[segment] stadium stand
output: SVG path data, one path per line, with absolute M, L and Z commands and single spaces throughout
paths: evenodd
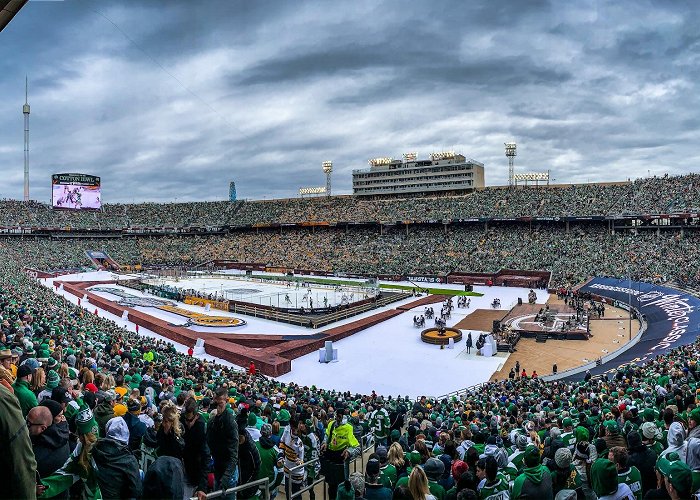
M 348 198 L 272 202 L 112 205 L 97 213 L 56 212 L 38 203 L 2 202 L 2 226 L 9 228 L 79 228 L 85 231 L 40 231 L 3 238 L 0 248 L 0 429 L 3 496 L 14 498 L 50 497 L 68 493 L 85 498 L 181 498 L 239 484 L 238 498 L 270 498 L 284 477 L 287 496 L 324 476 L 333 498 L 450 498 L 691 498 L 700 488 L 699 340 L 639 364 L 632 363 L 604 376 L 550 381 L 525 376 L 484 384 L 457 395 L 411 401 L 398 395 L 354 394 L 278 382 L 248 370 L 232 369 L 178 353 L 171 344 L 139 336 L 72 304 L 24 273 L 25 265 L 43 269 L 89 266 L 84 250 L 101 248 L 122 264 L 194 265 L 216 257 L 289 264 L 334 271 L 444 274 L 455 270 L 552 269 L 554 285 L 571 286 L 592 275 L 631 276 L 639 280 L 698 284 L 697 220 L 684 227 L 615 229 L 610 220 L 569 223 L 517 221 L 485 224 L 429 223 L 433 220 L 513 214 L 535 216 L 692 213 L 698 204 L 697 175 L 604 186 L 597 185 L 512 192 L 489 190 L 459 199 L 369 200 L 365 205 Z M 354 220 L 371 224 L 354 227 L 232 228 L 287 221 L 299 222 Z M 129 235 L 123 229 L 167 227 L 177 228 L 230 226 L 228 230 L 194 234 Z M 355 459 L 361 470 L 345 477 L 343 461 Z M 420 220 L 426 224 L 385 226 L 376 221 Z M 421 374 L 418 366 L 410 372 L 396 371 L 407 382 Z M 369 441 L 378 444 L 368 458 L 361 453 Z M 152 462 L 143 480 L 138 472 Z

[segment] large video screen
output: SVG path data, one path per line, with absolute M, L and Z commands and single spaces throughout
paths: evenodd
M 100 178 L 95 176 L 83 174 L 54 174 L 52 177 L 52 204 L 53 208 L 78 210 L 83 209 L 101 209 L 101 193 Z

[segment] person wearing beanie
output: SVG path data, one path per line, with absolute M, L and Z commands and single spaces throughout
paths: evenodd
M 687 439 L 694 438 L 700 438 L 700 408 L 696 407 L 688 413 L 688 434 Z
M 689 466 L 681 460 L 677 460 L 670 464 L 668 468 L 668 472 L 665 476 L 665 480 L 666 488 L 671 500 L 680 500 L 690 498 L 693 482 L 692 472 Z
M 659 429 L 654 422 L 644 422 L 640 428 L 641 437 L 644 445 L 655 453 L 657 457 L 660 456 L 664 449 L 663 444 L 659 441 L 662 439 L 662 435 Z
M 370 458 L 367 463 L 366 467 L 365 482 L 365 491 L 364 498 L 367 500 L 391 500 L 392 496 L 392 490 L 382 484 L 380 480 L 381 468 L 379 460 L 376 458 Z
M 574 448 L 576 441 L 576 437 L 573 426 L 573 421 L 571 417 L 567 417 L 562 420 L 562 425 L 563 429 L 561 432 L 561 438 L 564 445 L 570 449 Z
M 338 487 L 337 493 L 335 499 L 336 500 L 355 500 L 355 491 L 349 479 L 348 479 L 341 483 Z
M 238 482 L 238 466 L 239 428 L 233 412 L 228 403 L 228 391 L 224 386 L 216 390 L 214 401 L 216 405 L 215 415 L 211 417 L 206 431 L 207 441 L 213 461 L 213 467 L 216 489 L 228 489 L 236 486 Z M 233 498 L 233 496 L 228 496 L 224 498 Z
M 50 399 L 53 389 L 58 386 L 59 382 L 59 377 L 58 373 L 54 370 L 49 370 L 46 379 L 46 383 L 45 387 L 37 396 L 37 400 L 40 404 L 44 399 Z
M 94 415 L 99 427 L 100 435 L 105 435 L 106 430 L 105 429 L 106 423 L 115 416 L 122 416 L 120 415 L 115 415 L 114 409 L 116 397 L 117 396 L 116 391 L 110 390 L 105 392 L 102 401 L 100 401 L 94 410 Z
M 397 480 L 397 471 L 395 466 L 389 463 L 388 458 L 389 453 L 387 448 L 383 446 L 379 446 L 374 450 L 380 465 L 380 483 L 393 490 L 393 488 Z
M 525 434 L 517 433 L 514 440 L 514 450 L 508 458 L 509 462 L 512 462 L 516 468 L 520 471 L 522 470 L 523 466 L 524 453 L 528 445 L 528 439 Z
M 260 469 L 261 459 L 255 444 L 245 427 L 248 420 L 248 412 L 247 408 L 242 408 L 237 416 L 237 422 L 239 430 L 239 449 L 238 453 L 239 461 L 239 483 L 243 485 L 254 481 L 257 477 Z M 257 495 L 258 491 L 258 486 L 253 486 L 242 489 L 237 493 L 237 497 L 243 499 L 251 498 Z
M 254 412 L 250 412 L 248 415 L 245 428 L 248 432 L 252 440 L 256 442 L 260 439 L 261 433 L 257 426 L 258 420 L 257 416 Z
M 364 476 L 361 472 L 354 472 L 350 474 L 348 479 L 351 485 L 354 492 L 354 499 L 364 499 L 365 488 L 366 486 Z
M 642 480 L 642 498 L 650 490 L 656 487 L 655 474 L 655 467 L 657 456 L 652 450 L 643 444 L 640 435 L 637 431 L 632 431 L 627 435 L 628 449 L 628 453 L 629 457 L 627 462 L 630 467 L 635 467 L 639 470 Z
M 479 487 L 480 497 L 483 499 L 493 499 L 504 498 L 502 492 L 509 492 L 509 483 L 507 478 L 501 473 L 499 471 L 497 462 L 494 456 L 490 455 L 484 459 L 484 469 L 485 475 L 484 479 L 480 482 Z
M 414 450 L 407 454 L 405 459 L 408 464 L 406 468 L 406 475 L 399 478 L 396 484 L 396 488 L 403 486 L 408 486 L 409 478 L 413 469 L 421 465 L 421 455 L 418 451 Z
M 616 446 L 626 447 L 627 445 L 625 438 L 620 432 L 620 428 L 618 423 L 614 420 L 608 420 L 603 423 L 602 427 L 604 430 L 603 438 L 605 442 L 605 447 L 609 450 Z
M 260 458 L 260 466 L 257 479 L 267 478 L 269 482 L 269 486 L 268 490 L 271 498 L 275 498 L 277 494 L 278 488 L 285 476 L 280 472 L 284 464 L 283 458 L 279 455 L 279 451 L 271 438 L 272 434 L 272 426 L 265 422 L 260 430 L 260 438 L 255 442 Z
M 45 478 L 41 478 L 36 488 L 37 498 L 51 498 L 61 494 L 69 489 L 75 483 L 82 481 L 83 488 L 82 493 L 83 497 L 90 500 L 103 498 L 100 489 L 95 468 L 93 467 L 92 452 L 98 438 L 98 426 L 90 409 L 85 406 L 80 408 L 75 417 L 76 431 L 78 435 L 78 441 L 77 445 L 63 466 L 53 474 Z
M 143 437 L 146 433 L 147 427 L 138 417 L 141 411 L 141 402 L 135 399 L 131 398 L 127 402 L 127 408 L 128 412 L 124 415 L 122 417 L 128 426 L 130 435 L 129 448 L 136 454 L 138 459 L 140 456 L 140 450 Z
M 628 485 L 624 483 L 618 483 L 618 472 L 614 463 L 605 458 L 599 458 L 591 465 L 591 485 L 593 490 L 598 497 L 598 500 L 635 500 L 634 495 Z
M 13 384 L 13 388 L 15 396 L 19 402 L 23 417 L 26 417 L 30 409 L 38 405 L 37 399 L 30 387 L 31 380 L 34 370 L 26 363 L 19 366 L 15 383 Z
M 211 459 L 206 439 L 206 425 L 199 411 L 196 401 L 192 397 L 185 402 L 182 415 L 184 448 L 183 453 L 184 475 L 185 481 L 183 487 L 188 498 L 199 495 L 196 493 L 206 491 L 207 485 L 209 466 Z
M 556 427 L 552 427 L 549 432 L 549 436 L 545 439 L 544 450 L 542 458 L 545 459 L 554 460 L 555 455 L 558 449 L 564 447 L 568 448 L 568 444 L 565 444 L 560 429 Z M 569 433 L 569 435 L 573 435 L 573 433 Z
M 437 481 L 442 477 L 445 468 L 443 462 L 436 458 L 432 457 L 427 460 L 423 466 L 423 469 L 428 479 L 429 492 L 438 500 L 443 500 L 445 495 L 445 489 Z
M 540 464 L 540 457 L 538 449 L 534 446 L 530 445 L 525 450 L 523 461 L 524 468 L 522 473 L 518 475 L 513 484 L 511 498 L 515 500 L 522 499 L 532 499 L 553 500 L 553 487 L 551 474 L 547 468 Z
M 618 472 L 618 482 L 627 484 L 637 500 L 641 500 L 643 496 L 642 479 L 640 471 L 635 467 L 628 464 L 629 458 L 628 449 L 621 447 L 613 447 L 608 454 L 608 459 L 615 464 Z
M 552 475 L 553 490 L 555 494 L 564 489 L 578 489 L 582 483 L 579 475 L 573 464 L 573 456 L 570 450 L 566 447 L 562 447 L 557 450 L 553 459 L 548 466 Z

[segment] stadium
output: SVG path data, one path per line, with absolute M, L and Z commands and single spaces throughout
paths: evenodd
M 118 121 L 120 159 L 91 143 L 70 157 L 71 133 L 38 152 L 44 202 L 29 195 L 29 78 L 24 75 L 24 199 L 13 199 L 21 179 L 9 167 L 0 213 L 0 498 L 153 499 L 317 499 L 343 500 L 698 499 L 700 489 L 700 173 L 654 175 L 607 182 L 607 172 L 586 162 L 595 182 L 577 183 L 577 152 L 551 153 L 547 111 L 520 106 L 538 118 L 503 127 L 531 137 L 541 133 L 546 172 L 515 173 L 516 143 L 506 142 L 508 185 L 494 185 L 503 173 L 479 155 L 494 143 L 489 113 L 447 116 L 413 95 L 392 111 L 389 104 L 414 83 L 406 77 L 383 95 L 384 64 L 405 52 L 436 60 L 446 44 L 426 41 L 430 26 L 418 29 L 419 51 L 385 25 L 387 35 L 401 40 L 401 50 L 363 66 L 355 32 L 338 55 L 321 54 L 319 71 L 310 52 L 288 60 L 270 58 L 280 45 L 293 54 L 294 44 L 280 37 L 256 64 L 233 70 L 222 98 L 212 90 L 228 60 L 249 56 L 264 43 L 237 40 L 242 53 L 214 52 L 188 69 L 168 70 L 173 60 L 199 48 L 196 37 L 173 36 L 163 52 L 151 55 L 154 39 L 123 23 L 125 13 L 96 4 L 95 13 L 181 90 L 209 110 L 236 140 L 213 138 L 209 124 L 191 121 L 192 109 L 163 86 L 138 96 L 151 99 L 161 92 L 183 129 L 166 133 L 168 118 L 153 112 L 163 129 L 138 126 L 137 116 L 117 117 L 118 99 L 101 109 L 100 127 L 69 127 L 95 141 Z M 286 197 L 303 169 L 290 168 L 299 153 L 327 154 L 331 147 L 366 142 L 358 151 L 375 151 L 389 139 L 433 149 L 426 159 L 415 153 L 369 159 L 369 168 L 353 169 L 323 160 L 326 186 L 298 188 L 299 197 Z M 331 97 L 334 88 L 359 86 L 356 69 L 370 69 L 362 94 L 376 92 L 389 107 L 375 113 L 394 127 L 380 139 L 367 117 L 342 115 L 358 96 Z M 418 90 L 452 106 L 452 87 L 490 71 L 482 60 L 438 86 L 435 67 L 414 67 L 426 82 Z M 241 193 L 255 186 L 255 199 L 238 199 L 236 183 L 229 181 L 229 201 L 207 191 L 231 172 L 213 167 L 238 148 L 249 153 L 233 168 Z M 334 104 L 334 124 L 325 123 L 328 142 L 298 133 L 322 96 Z M 611 97 L 605 105 L 665 98 L 687 87 L 676 81 L 672 91 L 658 86 Z M 535 69 L 526 71 L 521 93 L 549 78 L 573 101 L 568 74 Z M 456 148 L 436 151 L 433 134 L 449 145 L 455 122 L 465 121 L 476 160 Z M 51 80 L 80 72 L 66 65 L 37 79 L 42 97 L 65 103 L 69 85 L 56 91 Z M 68 65 L 97 67 L 84 91 L 91 97 L 120 94 L 97 82 L 106 64 L 93 54 Z M 260 90 L 275 112 L 255 109 L 253 128 L 226 106 L 241 107 Z M 327 80 L 318 88 L 303 79 L 340 62 L 349 64 L 352 78 Z M 0 32 L 24 8 L 28 0 L 0 0 Z M 147 88 L 149 67 L 123 65 L 119 77 Z M 267 37 L 272 9 L 263 9 L 264 24 L 255 20 L 253 3 L 235 30 L 248 23 Z M 445 125 L 414 115 L 410 131 L 398 132 L 407 116 L 395 110 L 430 109 Z M 305 30 L 286 29 L 287 12 L 276 32 L 313 32 L 316 18 L 300 10 Z M 475 36 L 464 46 L 488 53 L 495 35 Z M 187 12 L 178 25 L 175 2 L 162 15 L 178 26 L 208 12 Z M 492 75 L 473 100 L 488 102 L 486 88 L 504 89 Z M 314 90 L 306 101 L 293 91 L 297 78 Z M 123 50 L 97 36 L 96 54 Z M 43 120 L 40 137 L 52 136 L 62 125 Z M 59 20 L 83 11 L 46 7 Z M 266 83 L 290 78 L 282 92 L 265 90 Z M 331 179 L 352 188 L 352 194 L 333 194 Z M 20 151 L 0 141 L 0 161 Z M 264 150 L 273 143 L 274 129 L 283 130 L 280 149 Z M 636 171 L 637 157 L 628 167 L 610 162 L 610 170 Z M 554 182 L 553 170 L 571 172 L 568 182 Z M 348 19 L 331 26 L 340 39 Z M 355 120 L 377 138 L 353 131 Z M 338 122 L 347 142 L 331 137 Z M 217 41 L 222 33 L 206 25 L 207 36 Z M 180 72 L 202 79 L 186 86 Z M 642 141 L 645 152 L 658 148 L 654 141 Z M 517 58 L 508 54 L 502 62 L 517 67 Z M 600 87 L 606 81 L 586 66 Z M 126 95 L 141 108 L 146 101 Z
M 565 404 L 540 413 L 537 393 L 544 401 L 575 389 L 585 377 L 590 390 L 620 388 L 632 406 L 663 407 L 659 384 L 651 401 L 637 381 L 643 373 L 689 381 L 695 369 L 698 291 L 698 175 L 644 179 L 616 185 L 595 184 L 515 189 L 489 188 L 466 195 L 365 200 L 346 196 L 285 200 L 171 204 L 103 205 L 99 211 L 58 210 L 36 203 L 2 201 L 3 339 L 21 363 L 37 358 L 42 365 L 68 361 L 67 352 L 79 355 L 68 371 L 92 362 L 99 376 L 113 372 L 116 384 L 160 370 L 174 385 L 157 389 L 212 398 L 218 381 L 226 379 L 233 402 L 293 400 L 311 412 L 317 398 L 345 402 L 361 424 L 370 422 L 370 407 L 410 408 L 415 419 L 422 408 L 431 425 L 446 418 L 441 433 L 460 426 L 455 411 L 480 421 L 501 413 L 487 403 L 490 394 L 499 394 L 540 424 L 556 425 L 557 418 L 593 406 L 587 392 L 575 391 Z M 507 417 L 501 417 L 503 437 L 516 429 Z M 611 401 L 601 393 L 596 401 L 610 410 Z M 450 328 L 460 332 L 460 338 L 441 338 Z M 624 418 L 628 431 L 638 409 Z M 128 352 L 131 367 L 118 368 Z M 151 352 L 164 362 L 148 363 Z M 151 382 L 130 385 L 146 390 Z M 400 376 L 404 370 L 416 371 L 415 376 Z

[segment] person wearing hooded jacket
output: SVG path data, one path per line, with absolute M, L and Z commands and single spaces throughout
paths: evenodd
M 185 402 L 182 418 L 184 432 L 183 436 L 184 444 L 183 458 L 185 478 L 185 482 L 184 486 L 187 490 L 188 496 L 195 496 L 194 494 L 198 492 L 205 492 L 207 487 L 207 479 L 209 464 L 211 458 L 206 438 L 206 426 L 197 408 L 197 402 L 193 397 Z
M 125 421 L 120 417 L 116 417 L 109 420 L 105 426 L 106 437 L 98 439 L 92 451 L 92 457 L 95 463 L 97 479 L 103 499 L 137 498 L 141 497 L 141 482 L 138 462 L 129 448 L 129 430 Z
M 249 433 L 245 428 L 248 417 L 248 411 L 244 409 L 240 411 L 237 417 L 237 421 L 239 429 L 239 449 L 238 453 L 239 465 L 239 483 L 243 485 L 257 479 L 261 464 L 261 459 L 257 448 L 254 441 Z M 237 496 L 242 499 L 251 498 L 257 494 L 259 486 L 252 486 L 238 492 Z
M 680 422 L 673 422 L 668 429 L 668 434 L 667 438 L 668 446 L 660 455 L 660 457 L 664 457 L 670 453 L 675 452 L 677 453 L 682 461 L 686 462 L 686 446 L 685 439 L 686 435 L 685 430 Z
M 657 458 L 656 453 L 642 443 L 642 439 L 637 431 L 631 431 L 627 436 L 629 454 L 628 465 L 631 467 L 636 467 L 640 472 L 642 479 L 642 497 L 650 490 L 656 488 L 655 466 Z
M 540 464 L 540 457 L 539 452 L 535 446 L 529 445 L 525 450 L 523 462 L 524 467 L 522 473 L 518 475 L 513 484 L 511 499 L 516 500 L 520 499 L 553 500 L 553 488 L 551 475 L 548 469 Z
M 228 405 L 228 390 L 223 387 L 217 390 L 215 399 L 216 405 L 215 413 L 209 420 L 207 427 L 207 441 L 213 461 L 213 466 L 217 489 L 227 489 L 235 487 L 238 483 L 239 428 L 232 410 Z M 236 498 L 232 495 L 228 495 L 224 498 Z
M 687 451 L 686 462 L 692 472 L 692 478 L 693 480 L 691 493 L 697 493 L 700 489 L 700 438 L 693 437 L 687 440 Z
M 268 490 L 270 494 L 270 499 L 276 496 L 278 487 L 281 483 L 283 476 L 279 471 L 283 466 L 283 462 L 282 458 L 278 458 L 279 454 L 279 450 L 271 438 L 272 432 L 272 428 L 270 424 L 264 423 L 260 431 L 260 438 L 254 443 L 257 449 L 260 457 L 260 467 L 256 479 L 268 478 L 269 482 Z
M 599 500 L 635 500 L 635 497 L 629 486 L 623 482 L 618 482 L 618 472 L 614 463 L 605 458 L 599 458 L 593 464 L 591 468 L 591 482 L 592 488 Z
M 63 466 L 70 454 L 69 439 L 70 430 L 67 422 L 61 413 L 57 422 L 53 424 L 53 415 L 50 408 L 43 405 L 30 409 L 27 420 L 30 427 L 30 437 L 37 464 L 37 471 L 40 477 L 47 477 Z M 34 432 L 40 430 L 44 426 L 38 426 L 36 421 L 44 418 L 49 425 L 44 427 L 43 432 Z M 57 407 L 60 411 L 60 406 L 52 401 Z
M 687 439 L 694 438 L 700 438 L 700 408 L 695 408 L 689 412 L 688 419 L 688 426 L 689 430 L 688 432 Z

